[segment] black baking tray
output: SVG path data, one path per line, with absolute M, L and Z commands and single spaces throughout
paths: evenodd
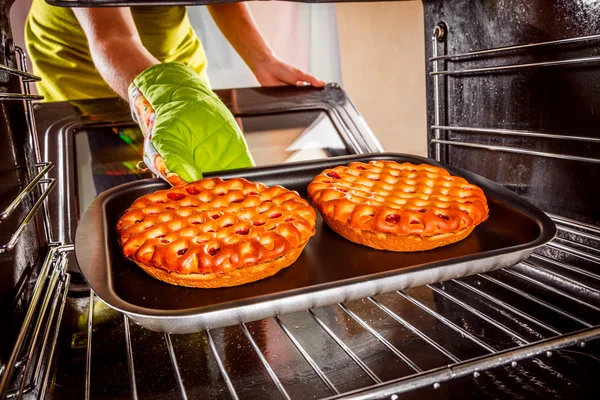
M 315 236 L 311 238 L 300 257 L 293 265 L 266 279 L 233 288 L 199 289 L 174 286 L 151 278 L 133 262 L 124 257 L 119 246 L 116 225 L 119 218 L 138 196 L 170 187 L 166 183 L 155 178 L 120 185 L 99 195 L 81 217 L 75 238 L 75 253 L 81 271 L 88 284 L 103 301 L 126 314 L 137 323 L 151 330 L 175 333 L 187 333 L 261 319 L 285 313 L 294 312 L 475 274 L 513 265 L 527 258 L 535 248 L 549 242 L 556 234 L 556 226 L 546 214 L 506 188 L 473 173 L 417 156 L 387 153 L 377 153 L 224 172 L 206 175 L 227 178 L 241 177 L 269 185 L 281 185 L 307 198 L 306 189 L 311 180 L 323 170 L 355 161 L 388 160 L 440 166 L 482 188 L 487 196 L 490 212 L 489 218 L 475 229 L 469 237 L 455 244 L 424 252 L 402 253 L 375 250 L 346 240 L 330 229 L 318 215 Z

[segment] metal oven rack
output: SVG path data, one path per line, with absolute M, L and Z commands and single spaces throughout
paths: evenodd
M 586 42 L 600 39 L 600 35 L 591 35 L 573 38 L 511 46 L 454 54 L 438 55 L 438 43 L 444 40 L 447 30 L 444 24 L 439 24 L 434 29 L 432 40 L 433 55 L 430 59 L 432 66 L 432 75 L 434 82 L 434 125 L 430 127 L 434 133 L 434 139 L 430 141 L 435 145 L 435 159 L 441 161 L 441 145 L 467 147 L 552 158 L 594 163 L 600 163 L 600 158 L 584 157 L 575 155 L 552 153 L 512 147 L 486 145 L 461 141 L 452 141 L 443 138 L 442 132 L 447 131 L 532 138 L 540 138 L 572 141 L 585 143 L 600 144 L 600 138 L 554 134 L 532 131 L 443 125 L 440 121 L 440 76 L 459 76 L 510 71 L 533 68 L 551 67 L 569 65 L 583 65 L 600 63 L 600 56 L 595 56 L 548 61 L 491 66 L 479 68 L 449 69 L 440 70 L 440 63 L 447 62 L 455 62 L 471 57 L 487 56 L 513 52 L 519 50 L 528 50 L 554 46 Z
M 0 70 L 21 79 L 21 93 L 0 93 L 0 101 L 23 101 L 28 131 L 27 133 L 35 153 L 37 174 L 19 193 L 0 215 L 0 223 L 10 218 L 14 211 L 24 204 L 24 200 L 30 195 L 34 195 L 36 187 L 41 189 L 41 193 L 25 216 L 18 224 L 7 243 L 0 245 L 0 254 L 11 251 L 16 245 L 25 228 L 34 218 L 41 207 L 43 211 L 43 223 L 49 250 L 41 267 L 19 332 L 7 361 L 0 369 L 0 396 L 8 398 L 21 398 L 29 393 L 35 392 L 39 393 L 45 390 L 50 372 L 48 364 L 53 358 L 61 321 L 67 297 L 70 280 L 70 276 L 66 273 L 67 253 L 73 249 L 72 245 L 65 246 L 52 241 L 49 216 L 46 204 L 46 199 L 50 192 L 56 185 L 56 179 L 44 178 L 53 167 L 53 163 L 41 161 L 39 144 L 33 114 L 32 101 L 42 99 L 42 96 L 31 94 L 28 83 L 41 80 L 36 76 L 28 73 L 25 53 L 20 47 L 14 47 L 13 54 L 18 56 L 19 69 L 0 64 Z M 22 298 L 27 281 L 23 279 L 18 286 L 11 308 L 21 301 L 28 300 Z
M 577 354 L 589 350 L 592 355 L 598 351 L 595 343 L 585 344 L 600 337 L 600 229 L 556 216 L 559 232 L 557 239 L 547 247 L 540 249 L 528 260 L 508 269 L 322 308 L 190 335 L 175 335 L 152 333 L 131 323 L 127 317 L 116 313 L 110 318 L 96 323 L 93 312 L 95 300 L 92 292 L 89 300 L 85 365 L 85 398 L 118 396 L 105 386 L 116 376 L 128 375 L 128 385 L 120 389 L 132 398 L 144 397 L 152 393 L 192 399 L 200 393 L 212 398 L 306 398 L 308 392 L 312 398 L 396 398 L 401 393 L 424 387 L 438 388 L 446 381 L 470 375 L 476 380 L 485 379 L 486 370 L 505 365 L 516 372 L 529 367 L 518 364 L 520 360 L 542 355 L 541 364 L 552 370 L 547 357 L 568 358 L 571 346 Z M 114 370 L 94 360 L 104 355 L 109 342 L 111 347 L 122 348 L 126 355 Z M 147 389 L 158 368 L 161 372 L 161 384 Z
M 19 55 L 21 69 L 17 69 L 4 65 L 0 65 L 0 70 L 13 75 L 19 77 L 22 83 L 22 89 L 23 93 L 0 93 L 0 101 L 23 101 L 25 104 L 25 113 L 27 124 L 29 130 L 28 134 L 33 144 L 36 160 L 36 167 L 39 171 L 31 181 L 15 198 L 0 215 L 0 222 L 6 220 L 32 190 L 39 185 L 43 185 L 43 192 L 25 217 L 18 226 L 8 243 L 0 246 L 0 254 L 13 249 L 16 244 L 19 237 L 25 227 L 31 220 L 41 206 L 44 211 L 44 222 L 45 230 L 48 240 L 50 240 L 49 219 L 46 205 L 44 201 L 56 184 L 56 179 L 43 179 L 47 172 L 53 168 L 53 162 L 41 162 L 40 149 L 33 114 L 32 101 L 43 99 L 43 97 L 38 95 L 33 95 L 30 93 L 29 82 L 39 81 L 40 78 L 27 72 L 26 56 L 24 51 L 20 47 L 15 46 L 15 54 Z
M 92 292 L 84 299 L 67 297 L 70 276 L 64 272 L 71 245 L 52 243 L 39 277 L 24 323 L 7 367 L 2 371 L 0 387 L 6 397 L 22 397 L 27 391 L 36 397 L 65 398 L 177 397 L 242 398 L 398 398 L 399 394 L 422 388 L 443 389 L 449 380 L 471 376 L 474 382 L 483 382 L 495 373 L 489 370 L 501 366 L 511 374 L 533 369 L 549 372 L 556 384 L 568 388 L 568 371 L 554 372 L 553 360 L 595 360 L 600 327 L 600 228 L 557 216 L 551 216 L 560 228 L 557 238 L 524 262 L 507 269 L 288 315 L 190 335 L 173 335 L 150 332 L 130 322 L 126 316 L 103 308 Z M 79 323 L 72 332 L 64 322 L 59 332 L 63 313 Z M 436 88 L 441 73 L 434 58 Z M 433 143 L 446 146 L 439 135 Z M 438 119 L 433 129 L 443 131 Z M 542 355 L 533 362 L 525 360 Z
M 474 382 L 496 379 L 494 370 L 501 366 L 510 376 L 539 368 L 548 372 L 565 391 L 570 385 L 568 373 L 554 369 L 553 358 L 582 365 L 580 357 L 597 364 L 598 345 L 595 339 L 600 338 L 600 228 L 556 215 L 550 215 L 558 227 L 558 235 L 551 243 L 539 249 L 526 261 L 507 269 L 422 287 L 380 295 L 365 299 L 191 335 L 153 334 L 131 323 L 126 316 L 118 314 L 97 323 L 94 318 L 95 299 L 92 292 L 89 300 L 86 339 L 84 398 L 117 396 L 105 387 L 114 374 L 125 373 L 129 381 L 119 389 L 133 399 L 151 394 L 185 398 L 203 396 L 218 398 L 395 398 L 420 388 L 440 389 L 448 381 L 471 376 Z M 445 130 L 572 140 L 599 143 L 599 139 L 557 135 L 538 132 L 449 126 L 440 124 L 439 99 L 440 77 L 449 74 L 459 75 L 480 72 L 485 69 L 441 70 L 438 63 L 470 56 L 596 39 L 600 35 L 493 49 L 454 55 L 438 55 L 437 42 L 446 31 L 439 25 L 433 33 L 432 75 L 434 82 L 435 123 L 432 127 L 435 159 L 441 160 L 442 146 L 484 147 L 489 150 L 598 163 L 600 159 L 446 140 L 441 133 Z M 126 354 L 116 372 L 95 361 L 109 341 Z M 567 64 L 600 62 L 600 56 L 543 63 L 487 67 L 486 72 Z M 519 381 L 521 393 L 527 393 L 527 378 Z M 158 368 L 161 372 L 161 385 L 152 381 Z M 541 390 L 556 395 L 555 389 L 546 387 Z

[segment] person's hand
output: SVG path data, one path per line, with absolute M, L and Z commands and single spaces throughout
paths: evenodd
M 161 63 L 148 68 L 136 77 L 129 87 L 129 99 L 134 121 L 138 123 L 144 135 L 144 146 L 143 161 L 153 173 L 174 185 L 180 185 L 202 179 L 204 173 L 231 169 L 252 167 L 254 163 L 243 134 L 233 115 L 218 96 L 211 89 L 207 82 L 188 66 L 178 63 Z
M 252 69 L 261 86 L 281 86 L 286 85 L 305 86 L 324 87 L 326 82 L 317 78 L 316 77 L 301 70 L 274 57 L 271 57 L 255 64 Z

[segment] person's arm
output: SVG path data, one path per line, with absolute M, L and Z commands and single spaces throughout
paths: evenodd
M 256 24 L 246 3 L 230 3 L 208 6 L 211 16 L 223 34 L 232 46 L 254 73 L 261 85 L 266 86 L 287 85 L 301 85 L 305 82 L 318 87 L 324 86 L 325 82 L 288 64 L 281 61 L 275 55 L 260 33 Z
M 90 51 L 94 64 L 102 77 L 113 90 L 124 99 L 128 98 L 128 87 L 135 77 L 149 67 L 160 62 L 143 46 L 136 28 L 129 8 L 73 8 L 74 13 L 87 37 Z

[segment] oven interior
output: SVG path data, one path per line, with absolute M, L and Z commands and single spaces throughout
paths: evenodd
M 600 349 L 600 213 L 597 206 L 600 144 L 597 122 L 599 71 L 598 2 L 582 2 L 424 0 L 428 81 L 427 90 L 430 157 L 478 173 L 508 187 L 548 213 L 560 229 L 556 238 L 519 265 L 493 272 L 189 335 L 158 334 L 140 327 L 96 298 L 82 283 L 72 257 L 74 228 L 79 212 L 98 191 L 127 180 L 146 177 L 133 168 L 135 146 L 139 139 L 122 102 L 93 102 L 86 106 L 36 104 L 28 86 L 38 78 L 26 71 L 25 52 L 12 45 L 8 14 L 12 0 L 0 0 L 0 49 L 1 169 L 0 292 L 4 325 L 0 347 L 0 391 L 5 398 L 198 398 L 390 398 L 426 396 L 559 397 L 592 396 Z M 326 101 L 319 103 L 308 91 L 301 104 L 321 104 L 310 111 L 281 106 L 296 94 L 246 90 L 219 93 L 231 108 L 248 107 L 240 114 L 248 139 L 284 161 L 381 150 L 341 89 L 329 86 Z M 280 117 L 266 116 L 247 102 L 232 101 L 232 94 L 261 98 Z M 312 147 L 297 141 L 308 131 L 330 139 Z M 279 142 L 263 142 L 269 130 L 278 130 Z M 61 145 L 67 151 L 53 153 L 52 148 Z M 69 168 L 74 162 L 90 168 Z

